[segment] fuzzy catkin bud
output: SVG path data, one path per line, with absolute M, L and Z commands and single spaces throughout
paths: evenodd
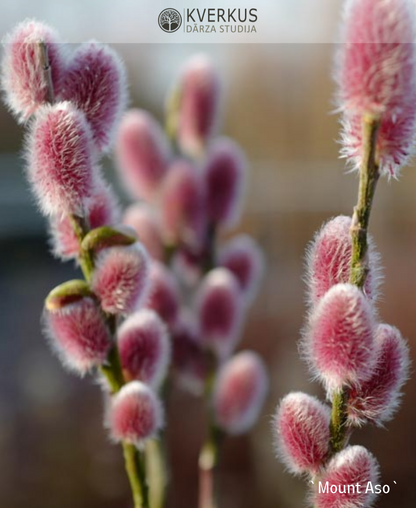
M 180 295 L 178 283 L 170 270 L 160 262 L 155 261 L 151 263 L 150 276 L 149 297 L 146 306 L 156 312 L 170 327 L 174 325 L 179 315 L 180 301 Z
M 223 138 L 215 142 L 210 148 L 205 166 L 203 169 L 203 179 L 206 190 L 206 200 L 207 214 L 210 221 L 214 224 L 230 227 L 234 225 L 240 217 L 241 213 L 242 203 L 246 182 L 246 162 L 241 150 L 233 141 Z
M 397 329 L 384 323 L 377 327 L 375 334 L 376 364 L 370 379 L 359 386 L 354 386 L 349 390 L 348 411 L 349 422 L 355 425 L 359 425 L 369 421 L 380 425 L 392 418 L 400 403 L 401 397 L 400 390 L 408 377 L 410 360 L 407 344 Z
M 183 243 L 194 246 L 198 246 L 202 243 L 206 223 L 204 193 L 202 182 L 198 172 L 186 161 L 182 160 L 176 162 L 170 169 L 161 189 L 161 222 L 163 235 L 166 243 L 174 245 L 179 243 Z
M 201 155 L 208 141 L 212 135 L 218 123 L 219 105 L 219 80 L 216 72 L 208 58 L 203 55 L 197 55 L 188 62 L 183 71 L 177 90 L 179 97 L 178 125 L 177 138 L 182 151 L 190 156 L 197 157 Z
M 375 326 L 372 309 L 368 301 L 363 294 L 357 287 L 350 284 L 337 284 L 328 291 L 314 310 L 310 318 L 309 330 L 306 335 L 305 350 L 307 358 L 313 371 L 323 382 L 325 386 L 330 392 L 341 389 L 344 385 L 358 384 L 370 377 L 375 360 L 374 342 L 373 338 Z
M 260 248 L 253 238 L 247 235 L 241 234 L 231 239 L 224 245 L 219 254 L 219 265 L 226 268 L 235 275 L 246 300 L 248 304 L 253 300 L 258 290 L 259 284 L 264 271 L 264 259 L 263 254 Z
M 384 117 L 378 130 L 377 141 L 377 155 L 379 162 L 379 169 L 381 174 L 396 178 L 400 175 L 400 169 L 408 163 L 414 154 L 415 149 L 414 142 L 414 138 L 416 130 L 416 92 L 413 101 L 411 101 L 401 115 L 397 115 L 392 117 Z M 362 139 L 363 129 L 362 120 L 361 116 L 352 114 L 347 116 L 343 119 L 343 124 L 341 157 L 346 158 L 352 165 L 356 169 L 360 168 L 362 163 L 363 137 Z
M 125 378 L 131 380 L 136 379 L 157 388 L 165 377 L 170 359 L 170 344 L 167 330 L 165 325 L 154 311 L 143 309 L 129 316 L 118 329 L 118 343 L 121 362 Z
M 89 225 L 92 230 L 102 226 L 115 224 L 119 218 L 119 211 L 117 201 L 110 187 L 100 183 L 94 191 L 92 196 L 85 201 L 85 207 Z M 59 257 L 65 260 L 75 258 L 79 255 L 80 251 L 79 240 L 76 235 L 71 221 L 68 216 L 53 216 L 50 222 L 51 242 L 55 256 Z
M 152 208 L 143 203 L 136 203 L 127 208 L 123 217 L 123 224 L 127 225 L 134 229 L 142 243 L 152 258 L 162 262 L 164 255 L 164 251 L 160 228 L 156 215 Z
M 372 454 L 362 446 L 349 446 L 333 457 L 320 478 L 313 487 L 314 491 L 312 497 L 313 506 L 320 508 L 366 508 L 371 505 L 375 497 L 374 493 L 367 489 L 368 481 L 374 486 L 378 481 L 379 476 L 378 467 L 378 463 Z M 323 489 L 319 490 L 319 485 L 325 487 L 328 481 L 328 489 Z M 360 488 L 357 488 L 357 483 Z
M 100 151 L 104 151 L 110 147 L 116 127 L 126 104 L 127 99 L 125 69 L 117 54 L 110 47 L 94 42 L 82 44 L 74 54 L 65 72 L 59 100 L 70 101 L 78 108 L 83 111 L 90 125 L 94 142 Z
M 31 127 L 27 145 L 28 177 L 38 201 L 41 211 L 46 215 L 56 215 L 61 216 L 65 213 L 81 215 L 87 198 L 92 195 L 94 184 L 94 173 L 95 169 L 91 143 L 91 134 L 83 113 L 79 111 L 70 103 L 65 102 L 50 106 L 44 106 L 39 110 Z
M 106 420 L 107 425 L 110 431 L 112 438 L 117 442 L 124 441 L 142 447 L 148 439 L 155 437 L 163 425 L 163 409 L 160 401 L 152 389 L 140 381 L 132 381 L 123 386 L 119 392 L 114 395 L 109 403 Z
M 350 276 L 352 245 L 350 232 L 351 218 L 347 216 L 338 216 L 326 222 L 316 234 L 307 251 L 306 262 L 308 293 L 308 301 L 311 307 L 316 306 L 320 300 L 331 287 L 339 283 L 348 283 Z M 381 280 L 380 256 L 376 250 L 371 237 L 369 237 L 367 259 L 369 270 L 364 287 L 364 292 L 371 301 L 376 301 L 378 294 L 378 290 Z
M 329 453 L 330 431 L 329 433 L 330 408 L 322 403 L 316 398 L 300 392 L 294 392 L 285 396 L 278 407 L 273 422 L 273 432 L 275 440 L 277 454 L 279 458 L 286 466 L 288 470 L 295 474 L 302 474 L 307 472 L 315 475 L 322 467 Z
M 240 326 L 242 319 L 242 301 L 237 280 L 231 272 L 224 268 L 216 268 L 208 273 L 202 281 L 199 287 L 195 298 L 196 302 L 196 314 L 199 321 L 199 325 L 203 342 L 206 347 L 211 348 L 221 356 L 227 356 L 234 348 L 239 337 Z
M 414 6 L 407 0 L 350 0 L 346 3 L 343 42 L 338 58 L 339 62 L 336 75 L 339 90 L 338 95 L 339 104 L 344 116 L 343 121 L 342 154 L 353 162 L 357 168 L 361 165 L 363 152 L 362 123 L 364 115 L 381 119 L 377 137 L 377 154 L 381 172 L 396 177 L 399 170 L 408 160 L 414 151 L 414 138 L 416 130 L 416 78 L 415 23 Z
M 415 81 L 415 54 L 413 46 L 415 37 L 414 22 L 414 6 L 407 0 L 350 0 L 346 2 L 343 31 L 343 44 L 339 57 L 339 66 L 337 70 L 337 80 L 339 88 L 339 99 L 341 108 L 363 114 L 386 114 L 390 116 L 401 113 L 414 93 Z
M 166 138 L 160 126 L 152 116 L 144 110 L 132 109 L 125 114 L 122 120 L 118 134 L 116 149 L 119 172 L 129 193 L 134 197 L 144 199 L 148 201 L 152 200 L 158 191 L 162 181 L 166 174 L 171 156 L 171 150 Z
M 109 332 L 100 309 L 91 298 L 85 297 L 56 311 L 45 310 L 44 316 L 45 330 L 51 345 L 56 351 L 64 366 L 83 375 L 93 367 L 101 365 L 105 360 L 111 344 Z
M 243 351 L 235 355 L 221 368 L 216 381 L 213 394 L 213 405 L 216 422 L 226 433 L 237 435 L 248 431 L 255 423 L 263 406 L 268 389 L 269 381 L 264 363 L 258 355 L 251 351 Z
M 50 94 L 59 91 L 64 71 L 66 58 L 64 45 L 60 40 L 57 34 L 46 24 L 33 20 L 26 20 L 18 25 L 4 40 L 4 55 L 1 68 L 1 85 L 5 93 L 6 103 L 21 123 L 27 120 L 43 105 L 54 99 Z M 40 45 L 43 44 L 49 62 L 51 83 L 53 90 L 49 89 L 47 74 L 44 69 L 45 64 L 43 50 Z
M 103 310 L 111 314 L 127 314 L 143 303 L 148 294 L 149 282 L 149 259 L 147 253 L 138 242 L 131 246 L 113 247 L 102 250 L 97 257 L 96 262 L 96 267 L 92 281 L 92 287 L 99 299 Z

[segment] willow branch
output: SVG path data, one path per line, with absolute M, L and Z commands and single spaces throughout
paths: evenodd
M 122 442 L 122 446 L 124 455 L 126 472 L 129 480 L 134 502 L 134 508 L 149 508 L 149 500 L 144 455 L 133 445 L 126 442 Z M 100 371 L 106 379 L 109 385 L 112 394 L 117 393 L 126 382 L 123 375 L 118 348 L 115 340 L 107 357 L 106 363 L 100 367 Z M 95 268 L 93 253 L 91 251 L 81 248 L 79 259 L 81 269 L 87 282 L 90 282 Z M 89 226 L 83 217 L 71 215 L 70 218 L 73 229 L 76 235 L 80 246 L 85 236 L 89 230 Z M 116 332 L 116 320 L 115 316 L 106 314 L 105 318 L 111 334 L 114 336 Z
M 363 121 L 363 160 L 360 169 L 360 175 L 358 197 L 357 203 L 354 209 L 350 231 L 352 246 L 350 276 L 350 283 L 363 290 L 369 270 L 367 257 L 368 245 L 368 227 L 377 183 L 379 176 L 376 149 L 377 135 L 380 123 L 379 119 L 372 116 L 364 116 Z M 347 427 L 347 403 L 349 394 L 348 387 L 333 395 L 330 429 L 332 453 L 336 453 L 344 448 L 348 438 Z

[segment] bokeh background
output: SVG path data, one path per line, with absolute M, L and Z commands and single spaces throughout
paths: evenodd
M 225 441 L 220 480 L 222 508 L 296 508 L 304 505 L 305 484 L 286 474 L 274 455 L 270 418 L 279 399 L 291 389 L 322 395 L 319 385 L 310 383 L 308 372 L 296 351 L 305 313 L 303 271 L 305 247 L 323 222 L 336 214 L 350 214 L 355 201 L 358 181 L 354 174 L 347 174 L 344 163 L 338 159 L 338 117 L 331 113 L 333 92 L 331 76 L 335 47 L 329 44 L 238 44 L 214 45 L 166 44 L 114 44 L 126 63 L 130 85 L 131 105 L 149 109 L 162 121 L 165 95 L 181 64 L 198 51 L 210 54 L 224 79 L 222 132 L 236 140 L 244 149 L 250 162 L 250 181 L 243 220 L 238 230 L 252 234 L 264 249 L 268 267 L 258 299 L 248 316 L 241 347 L 254 349 L 264 356 L 271 375 L 271 390 L 260 421 L 250 435 Z M 49 252 L 45 223 L 37 211 L 25 180 L 21 152 L 23 131 L 0 104 L 0 505 L 9 508 L 98 508 L 129 507 L 131 503 L 119 449 L 110 444 L 102 427 L 102 401 L 99 389 L 91 378 L 81 380 L 66 373 L 49 351 L 39 327 L 44 297 L 52 287 L 74 275 L 74 267 L 55 261 Z M 385 278 L 379 312 L 383 320 L 398 327 L 409 340 L 414 358 L 416 347 L 416 167 L 407 167 L 399 181 L 380 181 L 370 228 L 383 258 Z M 391 493 L 378 497 L 377 507 L 415 507 L 416 376 L 407 383 L 403 407 L 386 429 L 365 428 L 355 433 L 351 441 L 367 446 L 380 460 L 383 483 L 391 484 Z M 168 443 L 172 466 L 168 508 L 196 508 L 197 490 L 197 455 L 205 432 L 203 408 L 199 400 L 179 391 L 174 391 L 169 404 Z M 19 0 L 2 7 L 0 31 L 3 35 L 17 20 L 34 15 L 58 27 L 65 38 L 75 34 L 81 39 L 104 38 L 106 26 L 114 32 L 134 29 L 117 24 L 109 4 L 103 1 L 99 23 L 86 2 L 72 1 L 70 12 L 58 8 L 58 2 Z M 330 35 L 336 28 L 341 1 L 332 1 L 320 18 L 321 28 Z M 109 179 L 116 180 L 111 157 L 105 162 Z M 132 4 L 132 19 L 139 11 Z

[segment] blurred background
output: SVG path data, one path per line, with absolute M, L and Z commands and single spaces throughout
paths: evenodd
M 127 66 L 132 106 L 149 109 L 162 121 L 165 95 L 182 62 L 198 51 L 210 54 L 224 79 L 222 132 L 238 141 L 250 160 L 250 176 L 244 216 L 239 229 L 254 235 L 266 253 L 267 271 L 259 297 L 248 315 L 241 348 L 252 348 L 264 356 L 272 378 L 270 394 L 261 418 L 251 435 L 225 441 L 220 478 L 221 508 L 296 508 L 304 505 L 305 484 L 285 473 L 282 466 L 274 457 L 270 420 L 277 402 L 290 390 L 302 390 L 322 396 L 319 385 L 310 383 L 307 370 L 296 352 L 305 313 L 303 271 L 305 247 L 323 222 L 337 214 L 350 214 L 355 203 L 358 181 L 354 174 L 347 174 L 343 161 L 338 160 L 338 121 L 332 110 L 333 85 L 331 71 L 335 46 L 328 44 L 239 44 L 214 45 L 166 44 L 114 44 Z M 60 263 L 50 255 L 45 222 L 37 211 L 25 180 L 21 152 L 23 131 L 0 104 L 0 324 L 0 505 L 9 508 L 112 508 L 132 505 L 119 448 L 110 444 L 102 427 L 102 398 L 92 378 L 81 380 L 65 372 L 50 352 L 39 328 L 44 298 L 52 287 L 74 276 L 73 266 Z M 383 320 L 398 327 L 409 340 L 413 358 L 416 345 L 415 299 L 416 293 L 416 167 L 408 167 L 398 181 L 380 181 L 370 229 L 382 256 L 386 275 L 379 312 Z M 377 498 L 378 508 L 416 506 L 414 453 L 416 448 L 416 376 L 407 383 L 403 407 L 386 429 L 366 428 L 354 433 L 352 441 L 368 447 L 381 462 L 382 482 L 391 485 L 391 493 Z M 172 466 L 168 508 L 195 508 L 197 493 L 197 456 L 205 431 L 203 409 L 198 399 L 179 391 L 174 391 L 169 404 L 168 443 Z M 9 3 L 0 19 L 0 30 L 3 35 L 14 22 L 34 14 L 56 26 L 66 38 L 76 31 L 80 39 L 102 38 L 103 26 L 94 19 L 83 1 L 71 2 L 72 13 L 65 24 L 63 12 L 46 0 L 34 3 L 19 1 Z M 329 3 L 319 29 L 332 33 L 337 24 L 340 1 Z M 116 180 L 111 156 L 106 162 L 108 179 Z M 113 33 L 130 28 L 113 23 Z M 115 12 L 105 9 L 103 1 L 102 17 Z

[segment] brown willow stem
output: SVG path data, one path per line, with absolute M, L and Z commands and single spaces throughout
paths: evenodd
M 368 247 L 368 229 L 370 216 L 379 173 L 376 150 L 377 135 L 380 124 L 380 119 L 369 115 L 363 117 L 363 158 L 360 172 L 358 200 L 354 210 L 350 231 L 352 246 L 350 276 L 349 282 L 364 291 L 365 282 L 369 271 L 367 255 Z M 347 440 L 347 406 L 349 391 L 346 387 L 333 395 L 332 408 L 330 428 L 331 451 L 336 453 L 343 449 Z
M 134 508 L 149 508 L 149 500 L 145 464 L 143 453 L 138 450 L 134 445 L 122 441 L 122 446 L 124 455 L 126 472 L 129 480 L 134 502 Z M 117 393 L 125 383 L 120 360 L 117 344 L 114 342 L 107 357 L 107 362 L 100 367 L 100 371 L 107 380 L 112 394 Z M 92 252 L 81 248 L 79 259 L 81 269 L 87 282 L 90 282 L 95 268 L 94 259 Z M 84 218 L 74 215 L 70 215 L 70 219 L 74 232 L 77 237 L 80 246 L 85 236 L 89 230 L 89 226 Z M 117 325 L 115 316 L 105 314 L 106 321 L 112 335 L 115 335 Z
M 47 94 L 46 101 L 51 104 L 53 104 L 55 99 L 54 94 L 54 90 L 52 81 L 51 68 L 48 52 L 48 48 L 46 44 L 42 39 L 38 43 L 37 49 L 39 53 L 39 59 L 41 64 L 43 75 L 43 79 L 45 83 L 47 90 Z

